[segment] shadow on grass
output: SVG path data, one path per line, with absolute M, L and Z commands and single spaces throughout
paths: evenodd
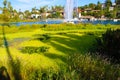
M 86 54 L 90 52 L 91 52 L 92 49 L 94 49 L 94 45 L 92 44 L 94 44 L 96 40 L 96 36 L 94 35 L 87 35 L 89 34 L 82 35 L 78 34 L 80 33 L 76 34 L 74 34 L 68 33 L 70 34 L 63 33 L 65 34 L 55 34 L 51 35 L 51 39 L 50 37 L 49 41 L 42 41 L 43 43 L 48 44 L 55 48 L 58 52 L 61 52 L 65 54 L 70 55 L 76 53 L 82 54 Z M 67 56 L 62 56 L 58 54 L 50 53 L 45 53 L 44 55 L 49 58 L 54 59 L 59 59 L 64 62 L 65 62 L 67 58 L 65 57 Z M 42 40 L 37 39 L 40 41 Z
M 87 53 L 91 51 L 91 50 L 94 46 L 92 45 L 96 42 L 95 41 L 96 36 L 92 35 L 81 35 L 81 36 L 73 34 L 65 34 L 61 36 L 65 36 L 63 37 L 57 37 L 57 36 L 53 38 L 50 42 L 50 44 L 54 47 L 59 51 L 61 51 L 65 53 L 76 53 L 74 52 L 79 53 Z
M 51 59 L 59 59 L 64 62 L 66 62 L 66 57 L 64 56 L 52 53 L 46 53 L 43 55 Z
M 14 61 L 11 55 L 8 44 L 5 34 L 4 26 L 2 27 L 3 37 L 4 43 L 8 57 L 8 61 L 9 59 L 8 64 L 11 68 L 12 74 L 13 75 L 15 80 L 21 80 L 20 69 L 20 64 L 21 64 L 19 60 L 17 58 L 16 62 Z
M 11 80 L 6 68 L 7 67 L 2 66 L 0 69 L 0 80 Z

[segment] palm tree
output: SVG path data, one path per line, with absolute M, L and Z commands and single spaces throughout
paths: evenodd
M 8 2 L 7 7 L 10 14 L 10 19 L 13 15 L 13 7 L 12 7 L 10 2 Z
M 4 7 L 8 6 L 7 5 L 7 0 L 4 0 L 3 3 Z
M 32 8 L 32 13 L 35 14 L 36 12 L 36 7 Z
M 26 19 L 30 18 L 31 12 L 30 14 L 29 10 L 27 10 L 23 13 L 25 14 L 25 18 L 28 18 Z
M 47 11 L 47 6 L 43 6 L 42 8 L 41 6 L 39 12 L 42 13 L 48 12 Z
M 102 8 L 102 4 L 98 1 L 96 6 L 95 9 L 97 10 L 101 10 Z
M 111 0 L 106 0 L 105 3 L 106 7 L 110 7 L 112 4 Z
M 13 10 L 13 7 L 12 7 L 10 2 L 8 2 L 8 5 L 7 5 L 10 12 L 14 11 Z

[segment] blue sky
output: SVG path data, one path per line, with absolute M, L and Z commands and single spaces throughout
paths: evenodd
M 21 9 L 21 11 L 30 10 L 34 7 L 40 8 L 40 6 L 45 6 L 46 5 L 50 6 L 55 5 L 60 5 L 64 6 L 66 1 L 67 0 L 7 0 L 10 1 L 14 9 L 18 10 Z M 99 1 L 102 3 L 106 2 L 104 1 L 106 0 L 78 0 L 78 5 L 81 6 L 85 5 L 86 4 L 93 3 L 97 3 Z M 0 7 L 4 6 L 2 5 L 4 4 L 2 4 L 4 0 L 0 0 Z M 110 1 L 114 2 L 114 0 L 112 0 Z

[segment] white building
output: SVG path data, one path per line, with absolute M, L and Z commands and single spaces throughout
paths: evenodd
M 114 7 L 109 7 L 109 11 L 113 11 L 114 9 Z
M 36 19 L 41 17 L 41 15 L 39 14 L 33 14 L 32 13 L 31 18 L 36 18 Z

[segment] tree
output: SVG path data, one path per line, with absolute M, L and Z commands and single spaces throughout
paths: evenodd
M 8 6 L 7 5 L 7 0 L 4 0 L 3 3 L 4 7 Z
M 97 10 L 101 10 L 102 8 L 102 4 L 98 1 L 96 6 L 95 9 Z
M 3 21 L 7 22 L 10 21 L 11 17 L 12 17 L 12 13 L 13 9 L 11 5 L 11 3 L 6 0 L 4 0 L 3 3 L 4 7 L 2 8 L 1 8 L 3 16 L 2 14 L 3 19 L 2 17 Z
M 36 14 L 36 7 L 35 7 L 33 8 L 32 9 L 32 14 Z
M 52 14 L 52 18 L 60 18 L 60 12 L 53 12 Z
M 111 5 L 112 7 L 112 3 L 111 0 L 106 0 L 105 2 L 105 6 L 109 8 Z
M 53 9 L 51 10 L 55 11 L 59 11 L 63 10 L 63 7 L 61 6 L 56 6 L 51 8 Z
M 8 2 L 8 8 L 11 13 L 13 11 L 13 7 L 12 7 L 10 2 Z
M 115 3 L 120 5 L 120 0 L 115 0 Z
M 10 2 L 8 2 L 7 7 L 9 11 L 10 15 L 10 18 L 12 18 L 13 14 L 13 7 L 12 7 Z
M 94 9 L 95 9 L 95 7 L 96 5 L 92 3 L 90 3 L 89 6 L 89 8 Z
M 39 12 L 41 13 L 45 13 L 47 9 L 47 6 L 43 6 L 42 8 L 41 6 Z
M 24 12 L 25 16 L 26 19 L 30 18 L 31 12 L 30 14 L 29 10 L 27 10 Z

